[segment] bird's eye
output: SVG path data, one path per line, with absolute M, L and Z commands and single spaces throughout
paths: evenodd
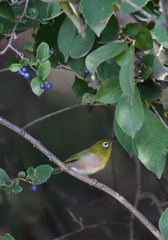
M 103 147 L 108 147 L 110 145 L 106 142 L 104 142 L 103 145 Z

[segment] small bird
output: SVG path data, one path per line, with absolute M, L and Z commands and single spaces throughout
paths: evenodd
M 112 143 L 116 138 L 111 139 L 113 140 L 106 140 L 108 139 L 101 140 L 97 142 L 92 146 L 88 149 L 82 151 L 74 155 L 69 158 L 64 162 L 67 166 L 67 168 L 71 169 L 83 175 L 90 175 L 95 173 L 101 170 L 106 167 L 107 163 L 108 164 L 111 153 L 112 147 Z M 53 174 L 55 174 L 59 173 L 63 171 L 61 168 L 56 168 L 55 170 L 54 168 Z

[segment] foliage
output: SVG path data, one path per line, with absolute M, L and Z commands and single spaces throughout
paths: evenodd
M 167 53 L 168 50 L 166 30 L 161 23 L 159 26 L 158 22 L 152 22 L 153 18 L 148 18 L 128 3 L 124 1 L 114 0 L 91 0 L 79 0 L 73 1 L 70 5 L 69 1 L 64 1 L 46 2 L 35 0 L 30 1 L 26 10 L 24 0 L 21 4 L 17 1 L 0 1 L 0 40 L 5 39 L 10 39 L 9 33 L 14 34 L 12 31 L 15 27 L 15 33 L 17 34 L 33 27 L 36 31 L 34 42 L 25 42 L 23 49 L 32 54 L 32 58 L 28 59 L 16 51 L 20 59 L 9 59 L 6 63 L 13 73 L 20 72 L 23 76 L 22 67 L 27 67 L 28 71 L 37 72 L 37 76 L 30 80 L 30 86 L 34 95 L 40 96 L 46 90 L 39 87 L 42 83 L 46 84 L 51 68 L 57 68 L 62 66 L 75 72 L 76 75 L 72 90 L 75 94 L 76 99 L 83 104 L 102 105 L 111 104 L 116 105 L 114 128 L 115 133 L 122 146 L 126 149 L 131 157 L 135 152 L 143 164 L 159 178 L 161 177 L 165 166 L 166 157 L 165 153 L 167 146 L 168 132 L 166 128 L 156 116 L 152 109 L 157 109 L 160 102 L 163 85 L 167 79 L 168 73 L 168 56 L 164 60 L 154 51 L 154 39 L 158 44 L 163 46 L 162 51 Z M 0 168 L 0 179 L 1 189 L 7 189 L 15 193 L 22 191 L 22 187 L 19 186 L 20 181 L 25 181 L 31 184 L 37 185 L 46 181 L 50 176 L 52 172 L 52 168 L 46 164 L 35 169 L 29 168 L 25 176 L 22 171 L 16 179 L 11 180 L 4 170 Z M 135 0 L 134 3 L 143 8 L 154 17 L 159 18 L 160 21 L 164 21 L 163 15 L 159 10 L 158 1 L 141 1 Z M 116 11 L 120 11 L 122 17 L 130 13 L 145 23 L 142 27 L 140 23 L 128 23 L 125 27 L 121 27 L 115 13 Z M 164 222 L 168 214 L 166 210 L 160 220 L 160 228 L 166 240 L 168 235 Z M 164 103 L 160 115 L 164 116 Z M 9 237 L 4 237 L 1 239 L 12 239 Z M 53 50 L 53 54 L 50 54 L 50 50 Z M 88 70 L 87 74 L 84 69 Z

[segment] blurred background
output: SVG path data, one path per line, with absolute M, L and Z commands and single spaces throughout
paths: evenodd
M 108 239 L 119 240 L 129 240 L 130 228 L 130 218 L 131 214 L 120 204 L 114 199 L 103 192 L 80 181 L 65 173 L 60 174 L 52 176 L 48 182 L 38 186 L 36 192 L 32 192 L 29 184 L 25 183 L 21 183 L 23 190 L 20 194 L 15 194 L 5 191 L 0 191 L 0 237 L 9 231 L 16 240 L 50 240 L 55 239 L 65 234 L 70 233 L 80 228 L 79 224 L 73 221 L 72 214 L 78 219 L 81 218 L 84 226 L 88 226 L 97 225 L 65 239 L 82 240 L 104 240 Z M 37 139 L 47 148 L 61 160 L 65 160 L 70 156 L 89 147 L 99 140 L 114 137 L 113 123 L 115 106 L 80 106 L 73 109 L 54 116 L 38 123 L 25 130 Z M 74 95 L 71 91 L 71 87 L 74 81 L 75 73 L 59 69 L 52 69 L 47 81 L 52 84 L 52 88 L 44 92 L 39 99 L 32 93 L 29 81 L 34 77 L 32 72 L 29 80 L 9 71 L 0 73 L 0 115 L 9 121 L 21 127 L 38 118 L 55 111 L 72 105 L 76 103 Z M 29 167 L 36 167 L 42 164 L 49 164 L 53 167 L 57 167 L 28 142 L 10 130 L 0 124 L 0 167 L 6 170 L 11 179 L 16 178 L 19 171 L 25 171 Z M 113 149 L 110 161 L 106 168 L 92 177 L 112 188 L 115 189 L 130 202 L 134 204 L 136 189 L 136 172 L 134 160 L 130 158 L 128 154 L 117 141 L 113 143 Z M 162 203 L 165 195 L 161 190 L 159 183 L 155 176 L 142 166 L 142 187 L 143 191 L 151 192 L 155 194 Z M 138 209 L 157 227 L 158 221 L 160 214 L 157 208 L 151 199 L 144 199 L 138 204 Z M 152 240 L 157 239 L 135 218 L 135 240 L 145 239 Z M 25 41 L 32 40 L 32 31 L 28 31 L 18 35 L 18 39 L 14 40 L 13 45 L 16 49 L 21 50 Z M 5 61 L 16 57 L 15 53 L 8 50 L 5 55 L 0 56 L 0 69 L 6 68 Z M 6 45 L 7 41 L 1 41 L 0 46 L 1 51 Z M 25 53 L 25 56 L 29 57 L 29 53 Z

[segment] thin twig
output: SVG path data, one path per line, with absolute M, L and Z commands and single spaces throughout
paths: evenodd
M 141 164 L 137 156 L 134 153 L 133 158 L 135 163 L 136 173 L 136 192 L 134 204 L 134 207 L 137 208 L 139 201 L 139 197 L 141 193 L 142 189 L 142 183 L 141 168 Z M 133 240 L 134 238 L 134 217 L 135 217 L 133 213 L 131 213 L 130 228 L 130 240 Z
M 166 27 L 165 23 L 158 19 L 157 18 L 146 11 L 141 8 L 143 7 L 141 7 L 129 0 L 123 0 L 123 2 L 126 2 L 134 8 L 139 11 L 145 16 L 149 18 L 150 18 L 150 20 L 160 25 L 164 28 L 166 29 Z M 164 0 L 166 1 L 168 0 Z
M 66 172 L 78 179 L 88 184 L 89 185 L 93 186 L 98 189 L 105 192 L 116 199 L 123 205 L 139 219 L 151 232 L 157 239 L 162 240 L 163 240 L 163 238 L 161 234 L 157 228 L 150 222 L 149 222 L 147 218 L 143 215 L 132 205 L 122 196 L 118 193 L 104 184 L 99 182 L 95 183 L 92 178 L 87 177 L 76 172 L 71 169 L 68 169 L 67 166 L 54 155 L 45 147 L 37 140 L 29 134 L 22 129 L 3 118 L 1 116 L 0 118 L 0 124 L 1 124 L 15 132 L 31 143 L 34 147 L 41 151 L 49 160 L 53 162 L 61 168 Z
M 7 45 L 4 49 L 4 51 L 3 49 L 0 53 L 0 55 L 2 55 L 9 49 L 7 48 L 12 48 L 12 50 L 13 50 L 20 56 L 22 55 L 15 49 L 13 49 L 13 47 L 11 45 L 12 41 L 14 37 L 15 33 L 18 23 L 17 22 L 14 26 L 12 31 Z M 21 21 L 25 14 L 26 13 L 29 1 L 30 0 L 26 0 L 26 2 L 22 15 L 21 15 L 19 20 Z
M 168 1 L 166 0 L 161 0 L 161 4 L 164 18 L 165 22 L 165 26 L 167 33 L 167 39 L 168 37 Z
M 153 202 L 156 206 L 158 210 L 160 215 L 163 213 L 163 208 L 161 206 L 161 202 L 159 200 L 153 193 L 149 192 L 144 192 L 140 194 L 139 197 L 139 201 L 141 201 L 145 199 L 151 199 L 152 200 L 152 204 Z
M 54 112 L 46 115 L 35 120 L 31 122 L 23 127 L 21 128 L 24 130 L 29 127 L 35 124 L 36 123 L 37 123 L 43 120 L 53 116 L 61 113 L 74 108 L 79 106 L 81 104 L 77 104 L 70 106 L 60 110 Z
M 151 106 L 153 110 L 157 116 L 166 128 L 168 131 L 168 126 L 166 124 L 157 111 L 154 105 L 152 103 Z
M 0 73 L 10 70 L 10 68 L 8 67 L 6 68 L 0 69 Z
M 91 229 L 98 228 L 105 225 L 109 225 L 122 226 L 129 227 L 129 225 L 124 223 L 108 222 L 103 222 L 99 224 L 95 224 L 84 226 L 83 228 L 79 228 L 79 229 L 70 233 L 66 234 L 52 240 L 62 240 L 68 237 L 76 235 L 76 234 L 88 229 Z
M 82 228 L 84 228 L 83 221 L 81 217 L 79 217 L 79 221 L 69 208 L 66 208 L 73 220 L 73 222 L 75 222 Z

